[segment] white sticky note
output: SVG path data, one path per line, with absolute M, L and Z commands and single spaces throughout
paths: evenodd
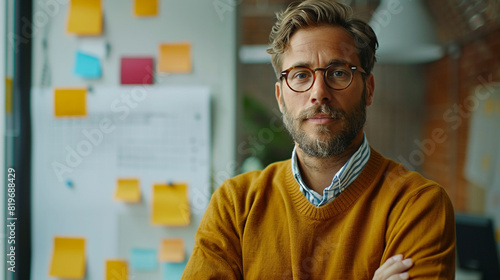
M 81 37 L 78 43 L 78 50 L 83 53 L 96 57 L 103 59 L 107 57 L 107 42 L 106 40 L 102 38 L 86 37 Z

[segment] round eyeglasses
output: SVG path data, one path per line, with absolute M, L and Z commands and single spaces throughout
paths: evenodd
M 323 77 L 325 82 L 328 87 L 337 90 L 343 90 L 350 86 L 352 82 L 354 73 L 356 70 L 363 74 L 367 74 L 356 66 L 353 66 L 349 64 L 338 63 L 334 63 L 324 68 L 318 68 L 314 69 L 304 66 L 295 66 L 281 72 L 281 75 L 280 79 L 285 78 L 287 84 L 290 89 L 296 92 L 304 92 L 311 89 L 316 79 L 315 72 L 319 70 L 323 71 Z

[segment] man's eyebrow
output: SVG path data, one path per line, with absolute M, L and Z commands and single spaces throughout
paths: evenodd
M 294 63 L 291 67 L 310 67 L 310 64 L 305 62 L 298 62 Z
M 342 59 L 333 59 L 329 61 L 328 65 L 335 64 L 353 64 L 348 61 L 343 59 Z

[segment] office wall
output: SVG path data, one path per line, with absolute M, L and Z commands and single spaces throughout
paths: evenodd
M 421 171 L 421 166 L 411 161 L 412 152 L 418 148 L 417 139 L 422 139 L 422 133 L 423 121 L 420 117 L 424 108 L 423 94 L 426 86 L 423 82 L 423 68 L 419 65 L 392 65 L 376 64 L 373 70 L 375 81 L 375 88 L 373 104 L 367 108 L 367 122 L 365 128 L 366 134 L 371 145 L 385 156 L 403 164 L 408 168 L 412 170 Z
M 449 136 L 446 144 L 436 146 L 436 150 L 427 157 L 423 167 L 424 173 L 434 180 L 446 187 L 456 209 L 462 211 L 485 212 L 485 194 L 484 189 L 494 186 L 475 186 L 465 178 L 465 170 L 470 118 L 475 110 L 467 102 L 474 97 L 477 87 L 492 86 L 500 82 L 500 29 L 496 29 L 477 37 L 474 41 L 457 44 L 457 52 L 446 56 L 440 60 L 426 66 L 426 79 L 429 86 L 426 91 L 425 102 L 427 113 L 425 119 L 425 138 L 431 139 L 432 133 L 435 129 L 444 129 Z M 458 108 L 463 111 L 459 114 Z
M 223 179 L 233 175 L 235 151 L 235 73 L 236 15 L 234 10 L 218 10 L 213 1 L 193 0 L 160 0 L 160 11 L 158 17 L 144 18 L 133 17 L 132 8 L 133 1 L 103 0 L 104 28 L 102 36 L 109 44 L 109 56 L 102 60 L 102 77 L 98 79 L 85 79 L 75 76 L 73 72 L 75 53 L 85 38 L 66 34 L 65 29 L 68 6 L 68 0 L 34 0 L 34 17 L 30 25 L 34 37 L 33 52 L 33 94 L 40 94 L 42 88 L 64 87 L 81 86 L 99 89 L 120 87 L 120 56 L 149 56 L 158 57 L 158 45 L 162 42 L 191 42 L 193 67 L 190 74 L 166 74 L 156 73 L 154 79 L 155 87 L 188 86 L 200 86 L 209 88 L 211 99 L 211 159 L 212 181 L 216 187 Z M 87 279 L 101 279 L 104 272 L 103 265 L 104 257 L 111 257 L 114 250 L 117 257 L 123 257 L 127 249 L 123 246 L 140 227 L 145 236 L 144 242 L 157 243 L 148 239 L 171 236 L 181 236 L 185 237 L 187 256 L 193 248 L 193 237 L 202 213 L 195 213 L 190 226 L 184 229 L 170 228 L 148 228 L 149 224 L 147 207 L 133 206 L 123 208 L 113 224 L 106 224 L 105 220 L 110 217 L 110 212 L 104 212 L 101 204 L 103 200 L 99 197 L 94 204 L 89 200 L 87 213 L 79 208 L 64 213 L 65 217 L 60 223 L 71 220 L 73 216 L 84 221 L 93 220 L 97 227 L 91 230 L 93 234 L 102 234 L 103 238 L 93 238 L 104 244 L 96 250 L 91 248 L 87 255 Z M 31 279 L 46 279 L 50 257 L 50 244 L 34 244 L 34 264 Z M 68 191 L 64 185 L 56 186 L 47 186 L 35 181 L 32 186 L 40 192 L 51 192 L 50 200 L 56 200 L 68 197 Z M 160 272 L 145 274 L 130 272 L 135 277 L 149 279 L 159 279 Z M 55 224 L 54 217 L 33 216 L 46 222 L 47 227 Z M 105 234 L 116 234 L 115 246 L 108 244 L 109 238 Z M 47 201 L 45 206 L 38 202 L 34 209 L 46 207 L 51 208 L 51 202 Z M 109 193 L 114 186 L 102 185 L 103 193 Z M 118 209 L 113 205 L 112 197 L 109 197 L 110 211 Z M 46 53 L 42 47 L 44 36 L 48 46 Z M 31 105 L 36 112 L 41 105 L 35 102 Z M 48 155 L 49 151 L 39 152 L 33 152 L 39 156 Z M 35 243 L 41 240 L 35 228 Z M 42 76 L 45 70 L 49 78 L 43 81 Z M 149 204 L 147 194 L 142 204 Z M 42 225 L 42 221 L 34 221 L 35 225 Z M 44 66 L 44 60 L 48 60 L 48 68 Z M 40 100 L 36 96 L 32 100 Z
M 81 41 L 80 37 L 65 34 L 65 25 L 69 0 L 34 0 L 34 18 L 32 24 L 34 37 L 33 54 L 33 83 L 35 87 L 41 85 L 41 80 L 44 55 L 42 47 L 43 36 L 47 32 L 48 52 L 51 79 L 50 86 L 112 85 L 119 86 L 119 60 L 122 55 L 156 55 L 159 42 L 186 41 L 192 43 L 193 72 L 189 74 L 156 74 L 155 85 L 208 85 L 211 89 L 213 105 L 213 162 L 214 172 L 222 175 L 222 173 L 233 174 L 228 165 L 234 157 L 235 135 L 235 73 L 236 17 L 235 10 L 221 10 L 215 5 L 215 1 L 189 0 L 161 0 L 159 17 L 145 18 L 135 18 L 132 14 L 132 0 L 121 1 L 113 0 L 103 1 L 104 19 L 104 32 L 102 36 L 109 42 L 110 48 L 109 57 L 103 61 L 102 78 L 97 80 L 84 80 L 72 74 L 75 52 Z

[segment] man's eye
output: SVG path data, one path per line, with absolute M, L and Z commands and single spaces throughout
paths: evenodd
M 349 77 L 349 72 L 343 69 L 333 69 L 327 73 L 327 78 L 330 79 L 336 79 L 334 80 L 344 79 Z
M 344 71 L 340 70 L 336 70 L 331 72 L 331 76 L 335 78 L 340 78 L 345 76 L 348 74 Z
M 297 79 L 299 80 L 306 79 L 310 77 L 310 73 L 306 72 L 298 72 L 293 75 L 293 79 Z

